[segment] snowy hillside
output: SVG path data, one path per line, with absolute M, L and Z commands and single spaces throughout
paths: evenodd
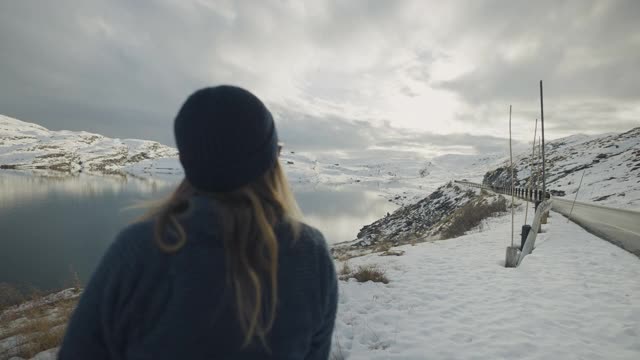
M 404 206 L 369 225 L 362 227 L 355 240 L 333 245 L 332 250 L 333 255 L 338 258 L 346 258 L 376 252 L 386 251 L 389 247 L 412 243 L 437 240 L 458 236 L 480 224 L 483 219 L 506 210 L 506 201 L 502 196 L 474 189 L 464 188 L 449 182 L 416 203 Z M 477 224 L 472 221 L 469 213 L 477 214 Z M 463 217 L 467 224 L 460 226 L 456 220 Z
M 576 135 L 552 141 L 546 145 L 547 187 L 556 196 L 574 199 L 583 173 L 584 179 L 576 200 L 591 202 L 609 206 L 634 209 L 640 208 L 640 126 L 624 133 L 599 136 Z M 527 185 L 530 175 L 531 152 L 517 156 L 515 168 L 517 185 L 523 187 Z M 484 179 L 486 183 L 496 186 L 509 186 L 510 179 L 507 162 L 503 162 L 499 168 L 487 173 Z
M 33 170 L 43 170 L 76 173 L 83 172 L 98 174 L 125 174 L 128 166 L 150 160 L 177 157 L 177 151 L 173 148 L 150 141 L 126 139 L 125 140 L 108 138 L 101 135 L 85 132 L 59 131 L 52 131 L 40 126 L 0 115 L 0 169 Z M 166 172 L 173 173 L 180 170 L 174 162 L 171 167 L 163 168 L 157 167 L 158 172 Z

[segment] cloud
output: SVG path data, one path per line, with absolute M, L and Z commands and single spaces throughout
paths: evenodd
M 475 2 L 459 15 L 458 20 L 468 30 L 456 35 L 459 43 L 475 43 L 473 53 L 474 63 L 470 70 L 454 78 L 440 82 L 434 86 L 455 92 L 475 111 L 510 103 L 533 119 L 538 106 L 538 80 L 545 79 L 545 100 L 550 103 L 566 103 L 563 107 L 555 106 L 559 122 L 555 129 L 583 130 L 589 132 L 605 129 L 620 130 L 633 126 L 630 119 L 618 116 L 624 109 L 632 107 L 640 98 L 640 73 L 636 71 L 640 58 L 640 40 L 637 16 L 640 12 L 640 3 L 636 1 L 570 1 L 559 3 L 554 1 L 524 2 L 517 1 L 511 2 L 482 1 Z M 457 119 L 477 121 L 475 116 L 468 114 Z M 496 112 L 490 112 L 489 118 L 500 117 Z
M 182 101 L 192 90 L 212 84 L 231 83 L 249 88 L 269 104 L 295 116 L 284 117 L 280 132 L 292 142 L 314 149 L 369 148 L 417 132 L 426 134 L 410 143 L 450 141 L 447 145 L 485 150 L 505 135 L 505 108 L 514 103 L 514 119 L 519 125 L 513 136 L 524 142 L 537 111 L 537 80 L 545 79 L 550 114 L 558 115 L 557 127 L 550 127 L 550 137 L 574 129 L 578 131 L 623 130 L 637 117 L 640 79 L 635 67 L 640 61 L 640 38 L 635 16 L 639 11 L 638 1 L 569 1 L 565 2 L 493 1 L 351 1 L 319 0 L 314 2 L 222 0 L 162 0 L 153 2 L 60 0 L 55 2 L 9 1 L 0 3 L 0 41 L 4 46 L 0 59 L 0 113 L 36 122 L 53 129 L 89 130 L 119 137 L 143 137 L 172 144 L 171 121 Z M 599 126 L 607 118 L 609 127 Z M 587 112 L 591 103 L 597 111 Z
M 507 148 L 508 140 L 502 137 L 486 135 L 475 135 L 466 133 L 440 134 L 394 127 L 387 123 L 374 124 L 367 121 L 355 121 L 337 116 L 314 116 L 304 113 L 297 113 L 279 108 L 275 108 L 274 113 L 279 130 L 279 136 L 289 149 L 319 152 L 334 151 L 349 152 L 353 155 L 366 156 L 371 156 L 378 151 L 387 155 L 393 154 L 409 156 L 416 154 L 429 157 L 450 153 L 470 154 L 489 153 L 503 153 Z

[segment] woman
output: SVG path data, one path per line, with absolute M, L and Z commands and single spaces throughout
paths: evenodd
M 278 160 L 278 137 L 271 114 L 260 100 L 246 90 L 230 86 L 218 86 L 197 91 L 188 98 L 175 119 L 174 130 L 185 178 L 169 199 L 153 210 L 148 218 L 123 230 L 105 255 L 84 291 L 70 322 L 59 355 L 61 359 L 328 359 L 336 311 L 337 283 L 333 262 L 321 233 L 296 220 L 297 208 Z

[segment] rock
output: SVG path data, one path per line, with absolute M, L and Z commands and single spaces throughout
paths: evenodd
M 59 350 L 59 348 L 54 348 L 39 353 L 29 360 L 56 360 L 57 358 L 57 354 Z

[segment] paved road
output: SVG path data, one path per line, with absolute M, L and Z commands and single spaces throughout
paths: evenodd
M 588 203 L 576 202 L 571 216 L 571 220 L 598 236 L 607 240 L 633 253 L 640 257 L 640 212 L 629 210 L 606 207 Z M 573 201 L 557 198 L 552 198 L 552 210 L 569 217 Z

